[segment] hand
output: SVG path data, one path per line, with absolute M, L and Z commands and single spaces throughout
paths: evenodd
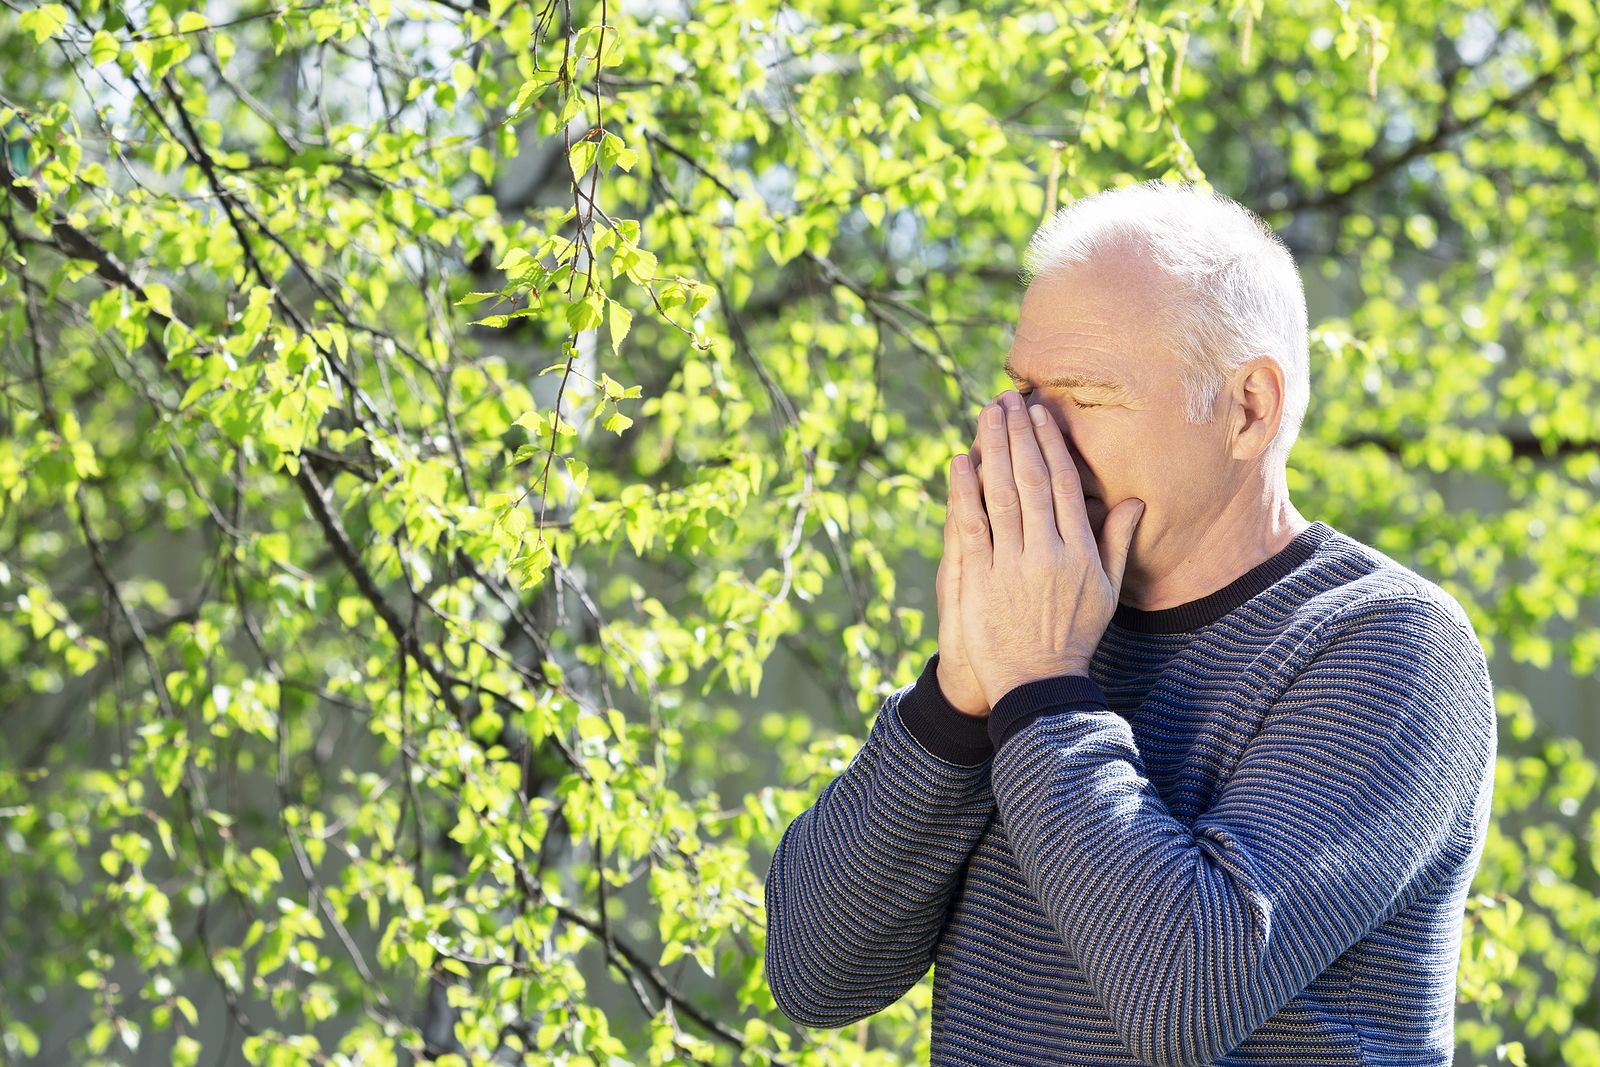
M 959 610 L 959 594 L 962 570 L 960 539 L 955 534 L 954 519 L 955 501 L 952 493 L 947 503 L 947 515 L 944 526 L 944 547 L 936 578 L 939 660 L 936 673 L 938 684 L 946 700 L 960 712 L 985 719 L 991 709 L 971 668 L 962 634 Z
M 950 467 L 951 494 L 962 563 L 959 597 L 962 634 L 972 670 L 990 708 L 1010 690 L 1029 681 L 1069 673 L 1084 673 L 1117 606 L 1130 543 L 1145 505 L 1134 497 L 1121 502 L 1107 514 L 1098 543 L 1086 514 L 1078 474 L 1059 428 L 1043 407 L 1044 425 L 1033 425 L 1020 395 L 1009 389 L 981 412 L 979 435 L 985 465 L 981 487 L 968 455 L 956 455 Z

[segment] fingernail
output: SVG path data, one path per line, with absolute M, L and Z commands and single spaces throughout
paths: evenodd
M 964 474 L 969 472 L 971 468 L 970 459 L 966 454 L 958 454 L 954 459 L 954 466 L 957 472 Z
M 1004 414 L 1002 410 L 999 406 L 992 406 L 985 412 L 985 416 L 990 426 L 997 427 L 1003 425 Z
M 1030 413 L 1033 423 L 1040 426 L 1045 425 L 1046 413 L 1042 407 L 1035 406 L 1030 409 Z
M 1020 404 L 1020 396 L 1013 391 L 1008 390 L 1002 393 L 999 399 L 1000 403 L 1009 410 L 1017 410 Z

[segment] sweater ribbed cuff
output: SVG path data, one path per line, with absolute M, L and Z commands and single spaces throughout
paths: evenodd
M 983 717 L 968 715 L 950 704 L 939 685 L 936 675 L 939 655 L 936 651 L 930 658 L 916 682 L 900 701 L 898 709 L 901 720 L 911 734 L 928 752 L 950 763 L 968 767 L 982 766 L 992 757 L 994 749 Z
M 1044 714 L 1073 707 L 1110 709 L 1100 684 L 1087 675 L 1074 673 L 1033 680 L 1013 688 L 1002 696 L 992 709 L 987 721 L 987 730 L 993 749 L 997 751 L 1004 742 L 1025 724 Z

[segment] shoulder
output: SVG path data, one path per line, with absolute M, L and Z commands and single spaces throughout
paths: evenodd
M 1404 626 L 1401 646 L 1446 644 L 1469 646 L 1479 660 L 1483 659 L 1483 648 L 1469 613 L 1459 599 L 1443 586 L 1374 548 L 1344 537 L 1354 547 L 1346 550 L 1352 555 L 1364 558 L 1370 568 L 1337 590 L 1337 604 L 1330 613 L 1330 624 L 1339 632 L 1374 626 Z
M 1496 699 L 1485 653 L 1467 612 L 1454 596 L 1434 582 L 1397 565 L 1350 582 L 1338 610 L 1327 615 L 1299 676 L 1290 684 L 1299 691 L 1342 706 L 1425 765 L 1424 750 L 1441 758 L 1436 770 L 1470 781 L 1492 767 L 1498 745 Z
M 1373 628 L 1402 630 L 1400 646 L 1445 642 L 1475 649 L 1478 658 L 1483 659 L 1483 648 L 1468 610 L 1452 592 L 1380 550 L 1335 529 L 1311 560 L 1317 579 L 1298 609 L 1302 615 L 1312 621 L 1325 639 Z
M 1466 607 L 1448 589 L 1373 547 L 1335 530 L 1313 558 L 1314 586 L 1296 606 L 1295 651 L 1286 658 L 1286 671 L 1299 692 L 1316 685 L 1334 686 L 1346 697 L 1383 695 L 1389 705 L 1410 705 L 1413 713 L 1450 704 L 1458 714 L 1444 716 L 1456 728 L 1492 734 L 1495 728 L 1495 700 L 1485 650 Z

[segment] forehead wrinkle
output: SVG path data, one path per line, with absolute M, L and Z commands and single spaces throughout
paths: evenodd
M 1121 383 L 1111 379 L 1084 373 L 1069 373 L 1044 379 L 1032 380 L 1035 385 L 1040 386 L 1064 388 L 1083 388 L 1096 387 L 1119 393 L 1127 391 Z M 1010 378 L 1021 380 L 1031 380 L 1018 373 L 1008 353 L 1003 369 Z M 1094 349 L 1105 354 L 1110 355 L 1102 350 Z
M 1039 340 L 1047 340 L 1055 337 L 1076 335 L 1083 336 L 1091 336 L 1083 331 L 1069 328 L 1048 330 L 1037 336 Z M 1081 319 L 1076 320 L 1084 325 L 1101 327 L 1107 330 L 1111 329 L 1111 324 L 1103 321 L 1090 319 Z M 1019 327 L 1016 331 L 1017 336 L 1023 336 L 1022 332 Z

